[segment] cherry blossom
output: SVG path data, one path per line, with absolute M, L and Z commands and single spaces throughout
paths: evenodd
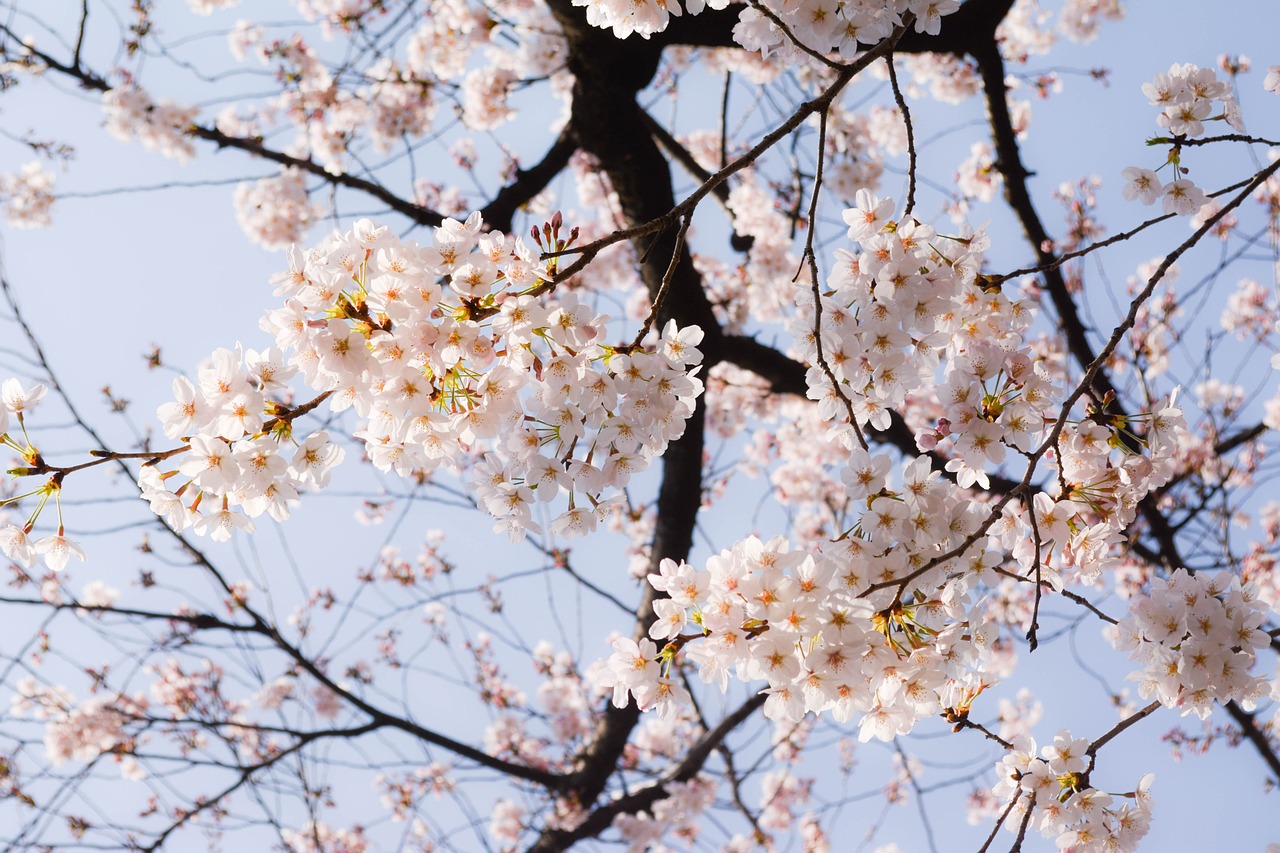
M 9 655 L 14 750 L 0 742 L 0 789 L 32 843 L 63 844 L 62 829 L 87 845 L 147 844 L 268 827 L 283 850 L 320 851 L 462 847 L 557 850 L 579 841 L 646 849 L 840 849 L 843 806 L 867 795 L 892 808 L 951 786 L 918 749 L 936 736 L 982 747 L 966 781 L 975 836 L 1039 833 L 1063 851 L 1136 850 L 1153 824 L 1152 775 L 1118 779 L 1109 745 L 1150 715 L 1179 751 L 1239 739 L 1267 758 L 1272 713 L 1280 506 L 1265 496 L 1280 400 L 1263 360 L 1280 369 L 1280 309 L 1263 261 L 1276 244 L 1280 189 L 1263 113 L 1253 116 L 1249 57 L 1224 54 L 1212 68 L 1178 62 L 1145 83 L 1114 87 L 1129 109 L 1155 123 L 1141 162 L 1123 169 L 1114 195 L 1162 209 L 1114 208 L 1101 178 L 1030 161 L 1043 99 L 1072 97 L 1112 71 L 1074 77 L 1046 57 L 1064 39 L 1086 44 L 1127 10 L 1118 0 L 846 0 L 667 0 L 397 4 L 371 0 L 293 0 L 298 21 L 231 21 L 235 0 L 192 0 L 162 14 L 210 16 L 214 27 L 187 42 L 152 3 L 130 6 L 107 64 L 96 14 L 70 33 L 28 11 L 1 24 L 4 84 L 86 90 L 110 136 L 187 164 L 206 146 L 243 159 L 227 209 L 253 244 L 278 253 L 259 321 L 191 365 L 147 355 L 170 391 L 149 425 L 110 387 L 103 392 L 134 445 L 110 447 L 111 430 L 65 437 L 88 420 L 15 302 L 17 373 L 0 386 L 0 435 L 13 460 L 0 484 L 0 548 L 9 564 L 7 605 L 44 616 Z M 1021 681 L 1050 645 L 1092 630 L 1106 638 L 1078 654 L 1107 686 L 1118 723 L 1089 737 Z M 10 219 L 20 228 L 49 224 L 57 161 L 60 205 L 82 204 L 70 150 L 33 134 L 11 139 L 44 158 L 0 178 Z M 109 535 L 136 538 L 137 562 L 88 559 L 79 542 L 98 542 L 97 491 L 121 485 L 131 495 L 102 514 L 141 513 Z M 144 798 L 115 826 L 64 807 L 116 772 Z M 360 527 L 310 539 L 292 527 L 346 495 Z M 1099 271 L 1132 249 L 1137 262 L 1098 300 Z M 1234 145 L 1243 171 L 1212 188 L 1201 180 Z M 933 134 L 940 104 L 989 118 Z M 351 816 L 349 767 L 369 769 L 358 823 Z M 869 795 L 850 794 L 855 765 L 885 772 Z M 981 227 L 968 216 L 1003 197 L 1009 207 Z M 478 510 L 479 528 L 440 514 L 444 507 Z M 511 539 L 479 550 L 474 535 L 489 527 Z M 1065 221 L 1041 220 L 1039 201 L 1061 206 Z M 38 39 L 9 31 L 25 19 L 40 23 Z M 1280 65 L 1261 84 L 1280 93 Z
M 52 221 L 50 211 L 55 199 L 51 191 L 56 179 L 54 174 L 46 170 L 38 160 L 25 163 L 17 173 L 0 173 L 0 196 L 6 196 L 5 213 L 10 223 L 16 227 L 25 229 L 47 227 Z

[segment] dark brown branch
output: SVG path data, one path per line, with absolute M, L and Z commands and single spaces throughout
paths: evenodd
M 659 48 L 635 39 L 619 42 L 612 34 L 586 25 L 582 11 L 565 0 L 552 0 L 551 9 L 564 28 L 570 45 L 569 66 L 575 77 L 572 120 L 580 146 L 596 158 L 616 194 L 626 223 L 644 223 L 616 233 L 610 243 L 625 239 L 634 240 L 657 324 L 673 319 L 682 327 L 698 324 L 706 333 L 701 347 L 708 370 L 720 358 L 721 331 L 689 252 L 675 226 L 693 212 L 696 199 L 668 221 L 663 216 L 677 210 L 669 166 L 653 137 L 626 129 L 644 127 L 643 115 L 635 95 L 646 86 L 658 67 Z M 705 442 L 705 406 L 700 402 L 686 423 L 684 433 L 669 445 L 663 457 L 654 534 L 650 550 L 650 570 L 655 572 L 663 559 L 684 560 L 690 552 L 703 492 L 702 471 Z M 623 708 L 608 705 L 599 716 L 594 731 L 579 754 L 560 794 L 587 809 L 594 805 L 608 785 L 641 714 L 634 701 Z M 585 835 L 582 826 L 572 831 L 544 828 L 532 849 L 544 852 L 563 850 Z M 655 590 L 647 584 L 636 609 L 635 636 L 644 637 L 654 618 Z M 702 196 L 715 188 L 703 182 Z M 579 257 L 579 270 L 591 257 Z
M 247 625 L 228 622 L 212 614 L 204 613 L 167 613 L 115 606 L 97 605 L 89 605 L 72 602 L 49 602 L 42 599 L 26 599 L 0 596 L 0 603 L 42 607 L 54 611 L 71 610 L 106 615 L 128 616 L 154 620 L 161 620 L 189 626 L 195 629 L 215 629 L 241 633 L 265 634 L 258 625 Z
M 1280 757 L 1277 753 L 1276 746 L 1272 739 L 1257 725 L 1256 714 L 1246 711 L 1233 699 L 1224 706 L 1227 712 L 1239 727 L 1243 737 L 1251 743 L 1271 772 L 1275 783 L 1280 785 Z
M 970 729 L 975 730 L 981 733 L 988 739 L 998 744 L 1006 750 L 1013 750 L 1013 744 L 991 731 L 984 725 L 976 723 L 965 717 L 959 717 L 953 722 L 953 726 L 958 729 Z
M 1160 708 L 1162 704 L 1158 701 L 1153 701 L 1119 722 L 1109 730 L 1091 743 L 1085 752 L 1089 757 L 1089 769 L 1092 770 L 1093 764 L 1097 751 L 1125 731 Z
M 377 182 L 346 173 L 333 174 L 311 158 L 293 156 L 266 146 L 262 139 L 231 136 L 213 127 L 194 124 L 187 131 L 191 136 L 213 143 L 218 149 L 227 148 L 236 149 L 284 166 L 301 170 L 335 185 L 358 190 L 371 196 L 419 225 L 439 226 L 445 219 L 441 214 L 402 198 Z M 75 79 L 83 88 L 106 93 L 114 88 L 106 79 L 84 68 L 78 63 L 64 64 L 45 52 L 32 48 L 31 53 L 51 69 Z M 6 25 L 0 24 L 0 31 L 15 39 L 15 35 Z
M 1270 146 L 1280 146 L 1280 142 L 1274 140 L 1237 133 L 1205 137 L 1194 138 L 1182 137 L 1159 137 L 1149 140 L 1149 144 L 1157 144 L 1161 143 L 1179 146 L 1196 147 L 1221 142 L 1242 142 L 1252 144 L 1258 144 Z
M 1241 446 L 1257 439 L 1267 433 L 1269 427 L 1262 423 L 1257 423 L 1251 427 L 1243 429 L 1223 439 L 1214 446 L 1214 455 L 1221 456 L 1232 452 Z
M 322 165 L 308 157 L 295 157 L 268 147 L 259 139 L 231 136 L 211 127 L 193 125 L 190 131 L 192 136 L 214 143 L 217 148 L 230 148 L 240 150 L 287 167 L 296 168 L 337 186 L 358 190 L 383 203 L 390 209 L 404 216 L 419 225 L 438 226 L 444 221 L 445 217 L 434 211 L 400 197 L 377 182 L 347 173 L 333 174 Z
M 571 124 L 564 128 L 555 142 L 540 161 L 528 169 L 517 170 L 514 180 L 502 188 L 481 211 L 484 221 L 491 230 L 505 232 L 510 231 L 515 213 L 550 184 L 563 170 L 578 147 Z
M 910 216 L 914 208 L 917 179 L 917 152 L 915 141 L 913 124 L 908 106 L 900 88 L 893 54 L 891 52 L 885 59 L 887 65 L 890 83 L 896 104 L 901 112 L 905 128 L 907 143 L 908 161 L 908 190 L 903 216 Z
M 1029 796 L 1029 800 L 1018 829 L 1014 843 L 1010 850 L 1010 853 L 1020 853 L 1028 830 L 1030 821 L 1035 809 L 1035 802 L 1037 793 L 1033 791 Z
M 1014 796 L 1009 802 L 999 816 L 989 835 L 982 846 L 977 853 L 987 853 L 991 845 L 994 841 L 999 831 L 1016 805 L 1023 795 L 1021 788 L 1017 788 Z
M 76 40 L 73 52 L 72 67 L 79 67 L 87 28 L 89 13 L 89 7 L 88 0 L 82 0 L 81 17 Z
M 691 780 L 702 768 L 709 757 L 732 731 L 752 716 L 766 701 L 768 695 L 758 694 L 747 701 L 701 738 L 662 780 L 593 810 L 574 830 L 558 831 L 551 839 L 547 833 L 530 849 L 530 853 L 550 853 L 563 850 L 580 840 L 595 837 L 610 827 L 616 816 L 635 813 L 651 809 L 655 803 L 667 797 L 667 784 Z
M 703 184 L 711 178 L 711 174 L 698 163 L 690 152 L 683 146 L 658 122 L 646 112 L 642 112 L 647 128 L 668 155 L 693 177 Z M 741 235 L 735 231 L 731 237 L 731 247 L 737 251 L 749 251 L 755 239 L 749 235 Z M 715 186 L 714 194 L 726 211 L 730 192 L 729 184 L 725 182 Z
M 912 16 L 907 14 L 907 23 L 845 68 L 828 87 L 815 97 L 797 106 L 791 115 L 747 152 L 717 172 L 679 203 L 670 209 L 647 220 L 637 220 L 636 224 L 579 247 L 560 253 L 578 255 L 577 260 L 562 270 L 544 290 L 551 290 L 555 284 L 568 278 L 580 271 L 604 248 L 625 240 L 633 240 L 671 228 L 686 214 L 694 210 L 703 198 L 734 174 L 750 165 L 803 123 L 808 116 L 827 108 L 852 80 L 864 69 L 892 50 L 908 28 Z M 618 104 L 611 100 L 603 113 L 616 121 Z M 617 58 L 608 64 L 610 72 L 617 68 Z M 595 88 L 578 87 L 575 91 L 594 92 Z M 581 80 L 581 75 L 570 59 L 570 67 Z M 631 79 L 636 71 L 630 70 L 626 78 Z M 558 8 L 563 4 L 557 1 L 552 8 Z
M 1042 598 L 1042 544 L 1035 514 L 1036 508 L 1033 501 L 1027 501 L 1027 517 L 1030 523 L 1032 533 L 1034 553 L 1033 562 L 1034 594 L 1030 625 L 1025 635 L 1029 645 L 1028 652 L 1034 652 L 1038 646 L 1037 636 L 1039 611 Z

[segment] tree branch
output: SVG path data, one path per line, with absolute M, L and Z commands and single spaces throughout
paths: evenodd
M 550 853 L 563 850 L 580 840 L 596 837 L 610 826 L 618 815 L 632 814 L 651 809 L 654 804 L 667 797 L 667 786 L 674 782 L 683 782 L 693 778 L 702 768 L 709 756 L 732 731 L 762 707 L 768 696 L 758 693 L 725 718 L 686 753 L 683 759 L 662 780 L 595 809 L 573 830 L 559 832 L 554 839 L 547 839 L 546 835 L 529 849 L 529 853 Z
M 191 136 L 213 143 L 216 147 L 237 149 L 286 167 L 295 168 L 321 178 L 331 184 L 357 190 L 370 196 L 419 225 L 438 226 L 444 221 L 445 216 L 401 197 L 375 181 L 346 173 L 334 174 L 310 158 L 293 156 L 269 147 L 259 138 L 235 137 L 212 127 L 194 124 L 187 131 Z M 105 93 L 114 88 L 105 78 L 81 66 L 79 62 L 65 64 L 43 51 L 31 47 L 30 52 L 51 69 L 74 79 L 84 88 Z M 13 38 L 18 38 L 6 25 L 0 23 L 0 31 Z
M 578 147 L 571 122 L 563 130 L 541 161 L 527 169 L 517 170 L 515 178 L 511 183 L 503 187 L 481 211 L 485 223 L 493 230 L 503 232 L 511 231 L 513 217 L 518 209 L 544 190 L 556 176 L 561 173 Z

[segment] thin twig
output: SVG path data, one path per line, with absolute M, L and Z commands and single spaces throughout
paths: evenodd
M 1118 624 L 1118 620 L 1103 611 L 1082 595 L 1068 590 L 1064 589 L 1056 592 L 1057 594 L 1071 601 L 1084 607 L 1104 621 L 1110 624 Z M 996 567 L 993 571 L 1021 583 L 1031 583 L 1032 579 L 1007 570 Z M 1047 582 L 1041 580 L 1042 584 Z
M 1026 636 L 1029 646 L 1029 653 L 1035 651 L 1038 645 L 1037 635 L 1039 610 L 1042 597 L 1042 558 L 1041 554 L 1042 544 L 1037 522 L 1034 498 L 1027 507 L 1032 534 L 1034 553 L 1033 562 L 1034 584 L 1034 601 L 1030 624 Z M 1024 506 L 1029 502 L 1024 501 Z
M 1015 746 L 1009 741 L 1004 739 L 990 730 L 982 724 L 976 723 L 965 717 L 956 720 L 953 725 L 958 726 L 964 729 L 971 729 L 979 731 L 988 739 L 998 744 L 1006 750 L 1013 750 Z
M 1022 792 L 1019 788 L 1013 797 L 999 816 L 997 821 L 989 835 L 982 846 L 976 853 L 987 853 L 991 845 L 994 841 L 1000 829 L 1022 796 Z
M 897 105 L 902 114 L 907 138 L 908 160 L 908 191 L 903 216 L 909 216 L 914 208 L 917 179 L 917 151 L 915 145 L 913 125 L 908 107 L 899 85 L 894 59 L 894 55 L 891 51 L 885 58 L 892 91 Z
M 852 402 L 846 394 L 824 354 L 822 340 L 822 300 L 816 256 L 813 245 L 816 228 L 816 217 L 824 166 L 828 116 L 825 110 L 819 113 L 819 134 L 815 174 L 809 210 L 809 221 L 802 261 L 810 270 L 811 292 L 814 303 L 813 329 L 816 359 L 831 385 L 832 390 L 843 403 L 851 426 L 863 450 L 868 449 L 868 444 L 858 425 Z
M 793 32 L 787 23 L 771 10 L 757 0 L 748 0 L 749 5 L 773 23 L 793 45 L 809 56 L 830 68 L 838 70 L 844 68 L 845 64 L 836 61 L 824 55 L 802 42 Z
M 1036 792 L 1031 792 L 1030 799 L 1027 808 L 1020 823 L 1017 835 L 1013 845 L 1010 849 L 1010 853 L 1019 853 L 1025 840 L 1031 817 L 1034 811 L 1036 796 Z
M 629 349 L 634 350 L 639 348 L 641 343 L 652 327 L 659 314 L 682 256 L 686 235 L 691 223 L 692 211 L 684 217 L 677 235 L 672 256 L 662 279 L 651 309 Z
M 81 20 L 80 20 L 76 42 L 74 47 L 72 65 L 78 68 L 79 66 L 87 28 L 87 20 L 89 16 L 89 7 L 88 0 L 82 0 Z
M 924 802 L 924 794 L 909 765 L 909 757 L 902 748 L 899 739 L 895 737 L 893 741 L 894 747 L 902 762 L 903 770 L 916 796 L 916 800 L 921 822 L 926 838 L 927 843 L 931 853 L 937 853 L 937 848 L 933 830 Z
M 1270 146 L 1280 146 L 1280 142 L 1264 138 L 1236 133 L 1208 137 L 1194 138 L 1175 137 L 1171 138 L 1165 137 L 1157 137 L 1150 140 L 1153 145 L 1162 143 L 1179 146 L 1196 147 L 1218 142 L 1242 142 L 1252 144 L 1260 144 Z
M 1178 214 L 1169 213 L 1152 218 L 1127 231 L 1120 232 L 1102 241 L 1091 243 L 1085 247 L 1059 256 L 1047 263 L 1015 270 L 1005 274 L 987 277 L 983 280 L 989 285 L 997 285 L 1014 278 L 1029 275 L 1044 273 L 1058 268 L 1068 261 L 1088 255 L 1095 251 L 1129 239 L 1153 226 L 1178 217 Z M 1209 194 L 1208 197 L 1215 198 L 1227 194 L 1248 184 L 1250 179 L 1245 179 L 1236 183 Z
M 724 168 L 727 163 L 727 127 L 732 75 L 732 71 L 726 70 L 721 102 L 719 153 L 719 167 Z
M 1162 704 L 1158 701 L 1154 701 L 1118 723 L 1114 727 L 1091 743 L 1085 752 L 1089 757 L 1089 770 L 1092 770 L 1097 751 L 1123 732 L 1138 722 L 1155 712 Z

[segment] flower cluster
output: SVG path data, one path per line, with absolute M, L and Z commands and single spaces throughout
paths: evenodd
M 959 9 L 959 3 L 953 0 L 860 0 L 850 3 L 837 3 L 830 0 L 810 0 L 800 3 L 786 3 L 775 0 L 765 0 L 758 7 L 753 4 L 742 11 L 734 31 L 734 40 L 748 50 L 758 51 L 765 57 L 777 52 L 783 60 L 796 56 L 803 47 L 824 54 L 836 52 L 845 61 L 851 60 L 859 50 L 859 45 L 875 45 L 902 25 L 904 15 L 914 15 L 914 31 L 935 35 L 940 32 L 941 18 Z
M 1121 0 L 1067 0 L 1060 13 L 1059 28 L 1072 41 L 1086 43 L 1093 41 L 1100 31 L 1100 25 L 1103 20 L 1118 20 L 1124 18 L 1124 7 Z
M 666 718 L 677 712 L 681 702 L 688 702 L 688 691 L 675 679 L 663 671 L 655 644 L 649 639 L 634 640 L 620 636 L 612 642 L 613 651 L 605 666 L 596 668 L 593 674 L 597 686 L 612 690 L 612 702 L 615 707 L 625 708 L 632 697 L 641 710 L 657 709 L 660 716 Z M 674 561 L 664 560 L 664 565 L 674 565 Z
M 437 761 L 423 766 L 419 766 L 412 771 L 403 775 L 380 773 L 374 778 L 374 788 L 380 791 L 379 800 L 388 811 L 393 822 L 405 822 L 412 813 L 420 800 L 429 794 L 439 798 L 455 790 L 456 782 L 452 775 L 452 767 L 442 762 Z
M 989 656 L 998 626 L 970 613 L 964 577 L 947 583 L 933 599 L 919 594 L 898 600 L 890 590 L 868 597 L 861 596 L 869 582 L 907 574 L 902 552 L 873 555 L 874 547 L 855 537 L 808 554 L 792 548 L 779 536 L 766 543 L 752 536 L 710 560 L 705 571 L 667 560 L 649 581 L 668 596 L 654 603 L 658 617 L 649 634 L 667 642 L 660 655 L 651 641 L 617 640 L 610 665 L 615 677 L 615 703 L 630 689 L 644 705 L 678 702 L 680 690 L 667 674 L 680 657 L 698 666 L 702 680 L 726 686 L 731 675 L 741 680 L 766 680 L 765 715 L 776 719 L 799 720 L 808 712 L 828 712 L 843 723 L 861 712 L 860 740 L 888 739 L 911 730 L 917 721 L 948 708 L 964 708 L 987 686 L 973 674 Z
M 936 34 L 940 31 L 941 18 L 959 9 L 958 0 L 858 0 L 842 3 L 820 0 L 792 3 L 767 0 L 758 6 L 754 4 L 743 9 L 734 30 L 734 41 L 751 51 L 758 51 L 765 57 L 775 54 L 791 58 L 802 48 L 823 53 L 837 52 L 847 61 L 857 53 L 859 45 L 876 44 L 901 25 L 907 12 L 915 16 L 915 31 Z M 667 28 L 672 15 L 699 14 L 706 8 L 721 10 L 728 7 L 727 0 L 684 0 L 683 4 L 658 0 L 623 2 L 619 0 L 574 0 L 574 5 L 585 7 L 588 23 L 611 31 L 621 39 L 634 33 L 646 38 Z
M 827 288 L 816 305 L 808 287 L 798 290 L 790 327 L 802 357 L 811 365 L 806 380 L 824 421 L 845 425 L 838 435 L 848 448 L 855 445 L 850 411 L 859 426 L 889 427 L 890 409 L 901 408 L 908 396 L 934 391 L 946 407 L 935 431 L 924 437 L 926 447 L 950 439 L 953 457 L 946 469 L 959 473 L 961 486 L 987 482 L 984 468 L 1002 463 L 1008 446 L 1026 451 L 1041 432 L 1051 408 L 1054 386 L 1049 376 L 1023 352 L 1021 332 L 1031 324 L 1032 312 L 996 288 L 985 288 L 977 277 L 988 241 L 984 233 L 949 237 L 914 219 L 892 220 L 894 202 L 860 190 L 854 207 L 843 214 L 852 240 L 859 242 L 860 253 L 838 250 Z M 941 358 L 946 360 L 945 381 L 939 388 L 934 379 Z
M 298 169 L 286 168 L 278 176 L 238 185 L 232 198 L 238 222 L 251 241 L 269 250 L 285 249 L 305 238 L 308 229 L 324 216 L 321 207 L 309 201 L 303 174 Z
M 350 830 L 343 828 L 335 828 L 323 822 L 309 821 L 297 830 L 284 828 L 280 830 L 280 838 L 286 853 L 366 853 L 370 848 L 368 839 L 360 827 Z
M 54 199 L 51 190 L 55 181 L 55 175 L 45 170 L 38 160 L 25 163 L 17 173 L 0 173 L 0 196 L 6 196 L 5 213 L 8 220 L 15 228 L 28 229 L 46 227 L 52 223 L 50 212 Z
M 1273 290 L 1250 278 L 1242 278 L 1228 297 L 1220 319 L 1221 328 L 1225 331 L 1232 332 L 1241 340 L 1253 339 L 1262 342 L 1271 335 L 1280 316 L 1280 305 Z
M 138 140 L 149 150 L 156 151 L 164 156 L 184 162 L 191 161 L 196 153 L 189 132 L 197 112 L 197 108 L 180 106 L 169 100 L 154 101 L 146 91 L 133 84 L 124 84 L 103 92 L 102 108 L 106 118 L 105 125 L 108 133 L 122 142 Z
M 500 849 L 504 851 L 515 849 L 515 845 L 525 828 L 527 821 L 527 810 L 516 802 L 504 799 L 497 799 L 490 813 L 488 831 L 489 836 L 501 845 Z
M 188 4 L 193 12 L 198 15 L 207 16 L 218 10 L 227 9 L 239 4 L 240 0 L 188 0 Z
M 47 567 L 55 573 L 64 569 L 72 556 L 82 561 L 86 559 L 85 553 L 77 543 L 67 538 L 61 521 L 61 508 L 58 502 L 59 523 L 55 533 L 34 541 L 30 537 L 39 516 L 51 497 L 60 497 L 60 482 L 52 477 L 38 488 L 0 501 L 0 507 L 31 497 L 39 499 L 36 507 L 23 525 L 5 522 L 0 516 L 0 551 L 20 566 L 28 568 L 41 556 Z M 17 452 L 28 467 L 42 461 L 39 452 L 27 436 L 26 419 L 48 392 L 46 386 L 38 383 L 26 389 L 17 378 L 9 378 L 0 387 L 0 445 Z M 9 430 L 12 415 L 24 440 L 20 441 Z M 16 474 L 35 469 L 24 466 L 9 471 Z
M 1064 729 L 1037 754 L 1037 745 L 1030 736 L 1024 735 L 1014 740 L 1013 747 L 995 767 L 999 780 L 991 792 L 998 803 L 1014 803 L 1004 822 L 1005 829 L 1016 834 L 1024 824 L 1041 832 L 1044 837 L 1056 839 L 1059 848 L 1079 853 L 1124 853 L 1135 850 L 1150 828 L 1152 809 L 1150 790 L 1155 775 L 1149 773 L 1141 779 L 1133 792 L 1113 795 L 1089 786 L 1088 781 L 1092 760 L 1087 739 L 1075 738 Z
M 698 821 L 704 812 L 714 804 L 717 785 L 714 778 L 706 774 L 701 774 L 685 782 L 668 782 L 665 786 L 665 796 L 646 811 L 630 814 L 621 811 L 613 822 L 613 826 L 628 844 L 628 853 L 640 853 L 651 850 L 666 849 L 661 843 L 667 833 L 674 833 L 689 842 L 696 839 Z
M 328 67 L 317 50 L 300 35 L 272 41 L 262 29 L 241 21 L 229 36 L 230 51 L 240 61 L 252 56 L 262 63 L 273 65 L 280 77 L 291 84 L 241 119 L 232 109 L 219 116 L 218 129 L 239 137 L 263 135 L 264 126 L 283 123 L 295 133 L 288 153 L 310 157 L 334 175 L 346 172 L 348 153 L 364 139 L 381 155 L 392 151 L 405 142 L 432 133 L 441 83 L 460 91 L 465 123 L 472 129 L 494 128 L 516 115 L 507 100 L 521 80 L 548 76 L 567 81 L 564 71 L 565 42 L 553 17 L 545 7 L 511 2 L 481 10 L 460 0 L 436 3 L 407 40 L 403 60 L 382 57 L 368 63 L 351 81 L 352 69 Z M 332 0 L 303 4 L 304 15 L 322 18 L 328 27 L 343 28 L 356 24 L 365 13 L 376 10 L 382 5 L 361 0 Z M 512 50 L 495 48 L 498 27 L 516 47 Z M 482 62 L 470 61 L 479 52 L 485 54 Z M 287 212 L 271 215 L 282 220 Z
M 587 686 L 576 670 L 572 656 L 568 652 L 554 650 L 550 643 L 543 641 L 533 650 L 534 661 L 542 680 L 538 688 L 538 700 L 547 718 L 551 737 L 557 743 L 568 743 L 588 735 L 592 722 L 593 698 L 587 691 Z
M 313 251 L 291 253 L 291 269 L 274 279 L 286 303 L 263 318 L 278 345 L 263 352 L 219 349 L 199 372 L 196 384 L 183 377 L 174 381 L 175 400 L 159 411 L 166 435 L 185 444 L 144 469 L 139 481 L 154 511 L 174 526 L 223 540 L 264 512 L 284 521 L 303 487 L 323 488 L 344 452 L 322 431 L 292 445 L 292 420 L 327 399 L 334 412 L 352 408 L 365 422 L 356 434 L 376 468 L 407 475 L 475 460 L 476 496 L 514 538 L 536 528 L 532 509 L 567 494 L 567 508 L 553 521 L 553 530 L 571 535 L 589 531 L 611 504 L 606 501 L 681 432 L 702 384 L 686 369 L 700 360 L 698 330 L 666 326 L 656 351 L 604 344 L 606 321 L 570 292 L 546 303 L 531 294 L 548 281 L 548 270 L 522 240 L 482 231 L 478 215 L 463 223 L 450 220 L 437 231 L 434 247 L 405 243 L 365 220 Z M 289 380 L 298 372 L 319 398 L 294 410 L 283 404 Z
M 705 570 L 667 560 L 649 580 L 660 593 L 648 640 L 615 639 L 613 655 L 596 677 L 621 706 L 633 695 L 640 706 L 671 714 L 683 695 L 671 669 L 690 661 L 706 681 L 726 686 L 730 678 L 767 681 L 765 714 L 786 720 L 829 710 L 839 722 L 861 713 L 860 737 L 888 739 L 911 730 L 918 720 L 941 713 L 963 718 L 975 697 L 1000 677 L 999 624 L 971 599 L 974 589 L 1001 585 L 995 569 L 1012 559 L 1022 580 L 1059 589 L 1071 581 L 1092 582 L 1108 564 L 1113 543 L 1135 515 L 1139 501 L 1173 474 L 1172 460 L 1185 429 L 1172 397 L 1143 415 L 1067 417 L 1055 377 L 1028 356 L 1021 334 L 1032 322 L 1032 311 L 979 278 L 985 236 L 944 237 L 914 219 L 891 220 L 892 202 L 863 191 L 845 219 L 862 252 L 842 251 L 816 309 L 808 287 L 795 292 L 799 310 L 791 322 L 820 420 L 829 424 L 828 440 L 843 445 L 838 472 L 843 494 L 825 503 L 839 509 L 844 525 L 836 540 L 795 549 L 780 537 L 764 542 L 752 536 L 709 560 Z M 936 424 L 916 440 L 944 456 L 957 485 L 945 483 L 928 455 L 906 460 L 896 477 L 889 457 L 863 449 L 853 425 L 888 428 L 890 408 L 930 397 L 942 401 Z M 1032 456 L 1056 423 L 1056 453 L 1039 460 L 1059 475 L 1028 501 L 1006 501 L 999 515 L 975 502 L 964 489 L 981 483 L 1014 451 Z
M 123 694 L 93 696 L 77 706 L 72 695 L 63 687 L 54 688 L 39 684 L 29 676 L 16 683 L 17 691 L 11 700 L 11 713 L 46 721 L 45 740 L 46 753 L 55 767 L 71 760 L 90 762 L 107 753 L 128 754 L 133 749 L 133 738 L 124 730 L 130 720 L 145 714 L 148 703 L 143 695 L 130 696 Z M 121 763 L 121 771 L 125 778 L 134 779 L 144 778 L 146 774 L 129 755 Z
M 157 412 L 167 437 L 184 441 L 184 445 L 140 470 L 139 485 L 152 510 L 176 530 L 192 529 L 217 541 L 227 541 L 235 529 L 253 531 L 251 519 L 268 512 L 277 522 L 287 519 L 301 489 L 326 487 L 332 469 L 343 459 L 344 449 L 330 442 L 326 431 L 311 434 L 294 447 L 289 412 L 276 398 L 286 392 L 285 382 L 297 371 L 277 348 L 261 352 L 219 349 L 198 372 L 196 384 L 183 376 L 173 379 L 174 402 L 163 404 Z
M 1180 709 L 1183 715 L 1193 713 L 1203 720 L 1211 714 L 1214 703 L 1234 700 L 1249 710 L 1270 690 L 1267 678 L 1252 674 L 1257 650 L 1268 646 L 1270 639 L 1264 628 L 1269 607 L 1257 597 L 1254 587 L 1242 584 L 1235 574 L 1191 574 L 1181 568 L 1166 579 L 1153 579 L 1148 592 L 1131 600 L 1130 614 L 1108 632 L 1113 645 L 1143 666 L 1129 678 L 1138 683 L 1142 698 L 1155 698 L 1167 707 Z
M 1187 216 L 1196 214 L 1207 201 L 1207 195 L 1186 176 L 1187 170 L 1182 164 L 1181 140 L 1203 136 L 1206 121 L 1222 120 L 1238 132 L 1244 130 L 1240 109 L 1234 97 L 1230 83 L 1219 80 L 1214 68 L 1201 68 L 1192 64 L 1174 64 L 1167 73 L 1158 74 L 1151 83 L 1144 84 L 1143 91 L 1152 106 L 1162 108 L 1156 123 L 1169 134 L 1172 146 L 1165 162 L 1160 168 L 1171 167 L 1175 178 L 1164 183 L 1155 170 L 1133 166 L 1125 169 L 1123 175 L 1127 181 L 1122 191 L 1125 198 L 1149 205 L 1161 198 L 1164 212 Z
M 1264 89 L 1269 92 L 1273 93 L 1280 94 L 1280 65 L 1269 66 L 1267 74 L 1264 80 Z
M 965 200 L 971 199 L 981 202 L 988 202 L 995 198 L 1003 183 L 1003 179 L 995 164 L 995 153 L 989 142 L 980 142 L 972 144 L 969 155 L 959 166 L 956 175 L 956 186 Z

